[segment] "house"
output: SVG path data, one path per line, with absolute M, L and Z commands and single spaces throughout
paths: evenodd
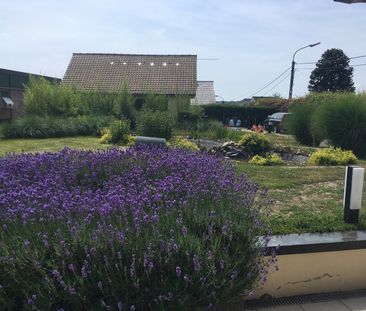
M 130 93 L 141 99 L 148 91 L 156 94 L 169 96 L 186 95 L 192 98 L 195 96 L 197 84 L 197 55 L 163 55 L 117 54 L 83 53 L 74 53 L 72 57 L 63 79 L 64 84 L 86 92 L 100 91 L 101 92 L 118 92 L 125 83 Z
M 38 77 L 42 77 L 48 80 L 56 83 L 62 81 L 56 78 L 28 73 L 4 69 L 0 69 L 0 121 L 11 120 L 23 116 L 24 112 L 24 103 L 23 96 L 25 86 L 31 76 Z
M 196 95 L 194 99 L 192 100 L 192 104 L 203 105 L 212 104 L 216 102 L 214 87 L 214 81 L 197 81 L 197 86 Z

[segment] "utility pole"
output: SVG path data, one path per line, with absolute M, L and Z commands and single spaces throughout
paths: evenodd
M 313 47 L 318 45 L 322 42 L 319 42 L 305 46 L 301 48 L 300 48 L 294 52 L 292 60 L 291 73 L 290 83 L 289 92 L 289 99 L 292 99 L 293 87 L 294 80 L 295 68 L 295 56 L 297 52 L 301 50 L 309 47 Z

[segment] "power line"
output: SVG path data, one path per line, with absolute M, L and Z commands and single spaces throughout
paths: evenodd
M 365 66 L 366 64 L 366 63 L 361 63 L 363 64 L 351 64 L 348 66 L 353 67 Z M 309 70 L 313 70 L 317 67 L 302 67 L 304 68 L 302 68 L 301 67 L 296 69 L 300 69 Z M 324 70 L 325 69 L 338 68 L 335 66 L 330 66 L 326 67 L 322 67 L 318 69 Z
M 365 55 L 361 55 L 352 57 L 349 57 L 349 59 L 355 59 L 362 58 L 366 57 L 366 53 Z M 300 63 L 295 63 L 298 64 L 304 65 L 311 64 L 315 64 L 318 62 L 302 62 Z M 331 61 L 337 61 L 339 58 L 335 59 Z
M 288 74 L 276 84 L 270 89 L 265 93 L 263 94 L 266 95 L 274 89 L 289 77 L 291 73 Z
M 251 97 L 257 94 L 263 90 L 276 81 L 280 78 L 289 70 L 290 70 L 291 67 L 288 67 L 288 68 L 274 79 L 263 87 L 257 91 L 253 93 L 250 97 Z

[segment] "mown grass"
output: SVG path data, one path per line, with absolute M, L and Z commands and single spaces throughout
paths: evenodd
M 47 152 L 58 151 L 66 147 L 74 149 L 90 149 L 94 150 L 99 149 L 106 149 L 109 145 L 104 145 L 99 143 L 99 138 L 95 137 L 68 137 L 64 138 L 56 138 L 34 139 L 8 139 L 0 138 L 0 156 L 3 156 L 8 153 L 33 152 Z
M 242 162 L 238 162 L 237 167 L 239 171 L 244 172 L 253 180 L 259 183 L 262 188 L 269 188 L 269 196 L 273 202 L 270 209 L 270 216 L 269 221 L 274 234 L 279 234 L 313 232 L 322 232 L 343 231 L 359 229 L 366 229 L 366 210 L 361 210 L 359 225 L 349 225 L 344 223 L 343 218 L 343 194 L 345 167 L 327 167 L 293 166 L 265 167 L 255 166 Z M 363 201 L 363 206 L 366 207 L 366 186 L 364 186 Z M 359 165 L 365 167 L 366 161 L 359 161 Z

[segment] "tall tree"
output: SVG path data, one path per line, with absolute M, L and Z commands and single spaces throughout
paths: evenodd
M 353 80 L 353 68 L 349 64 L 349 59 L 344 53 L 341 49 L 337 49 L 333 48 L 325 51 L 322 55 L 319 61 L 317 62 L 316 67 L 311 74 L 308 88 L 310 92 L 325 92 L 327 91 L 332 92 L 341 91 L 354 92 L 355 90 Z

